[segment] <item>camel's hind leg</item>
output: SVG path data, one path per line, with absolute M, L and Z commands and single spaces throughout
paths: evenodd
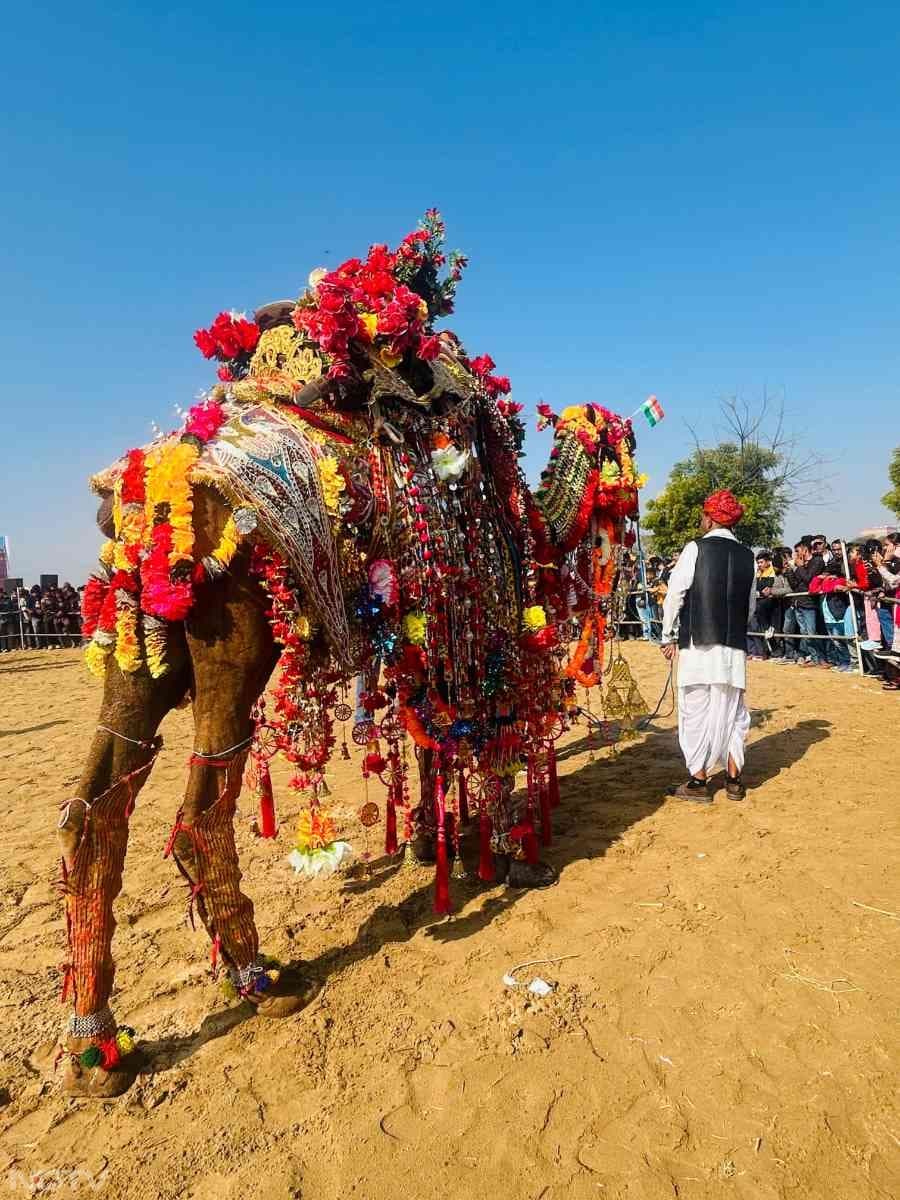
M 241 876 L 234 834 L 234 817 L 251 730 L 251 707 L 265 686 L 279 655 L 265 613 L 267 602 L 261 589 L 245 570 L 237 569 L 214 585 L 187 622 L 187 638 L 194 676 L 195 746 L 185 798 L 174 829 L 173 854 L 191 889 L 191 901 L 213 942 L 214 954 L 223 959 L 237 988 L 269 1015 L 285 1015 L 303 1002 L 285 994 L 285 985 L 264 994 L 254 989 L 270 982 L 264 975 L 252 902 L 240 889 Z

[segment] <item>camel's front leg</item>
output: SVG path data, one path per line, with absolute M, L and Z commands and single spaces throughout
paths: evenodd
M 107 1097 L 122 1092 L 134 1076 L 133 1067 L 111 1063 L 109 1048 L 102 1052 L 109 1071 L 92 1062 L 115 1038 L 117 1025 L 109 1005 L 115 970 L 111 947 L 115 923 L 112 906 L 121 888 L 129 819 L 138 794 L 148 776 L 160 745 L 155 735 L 161 719 L 184 695 L 190 683 L 183 644 L 173 635 L 170 652 L 171 670 L 159 680 L 153 680 L 145 670 L 125 675 L 110 656 L 106 674 L 100 717 L 76 795 L 65 803 L 58 827 L 62 853 L 61 868 L 69 946 L 63 995 L 73 994 L 75 1008 L 63 1047 L 71 1056 L 65 1066 L 65 1088 L 75 1094 Z

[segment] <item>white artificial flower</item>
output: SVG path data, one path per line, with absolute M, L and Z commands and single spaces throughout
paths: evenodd
M 302 852 L 295 848 L 288 857 L 288 861 L 296 873 L 308 879 L 318 880 L 327 878 L 334 874 L 353 853 L 350 843 L 338 841 L 331 844 L 328 848 Z
M 432 467 L 437 478 L 442 481 L 455 481 L 463 474 L 468 463 L 469 455 L 468 450 L 459 450 L 451 444 L 443 448 L 432 450 L 431 455 Z
M 318 267 L 311 271 L 308 278 L 308 284 L 311 290 L 315 290 L 324 277 L 328 274 L 328 269 L 323 267 Z

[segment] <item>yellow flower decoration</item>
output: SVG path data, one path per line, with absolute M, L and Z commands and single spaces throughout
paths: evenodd
M 85 663 L 89 671 L 98 678 L 103 678 L 105 674 L 107 661 L 111 648 L 92 640 L 85 649 L 84 654 Z
M 99 553 L 99 561 L 108 567 L 113 565 L 116 548 L 116 542 L 112 539 L 108 539 L 103 544 Z
M 294 629 L 297 636 L 303 640 L 309 640 L 311 633 L 311 625 L 309 619 L 306 615 L 300 614 L 295 621 Z
M 613 484 L 618 483 L 621 477 L 621 473 L 618 463 L 608 460 L 602 464 L 601 471 L 601 476 L 604 483 L 609 484 Z
M 180 561 L 192 559 L 194 543 L 192 487 L 190 473 L 199 456 L 199 450 L 193 442 L 167 443 L 156 455 L 149 456 L 146 487 L 146 506 L 147 526 L 152 525 L 154 511 L 159 504 L 169 505 L 168 519 L 172 529 L 172 550 L 169 557 L 170 565 L 174 566 Z
M 378 318 L 375 313 L 367 312 L 362 312 L 359 317 L 360 321 L 363 326 L 370 341 L 375 339 L 377 329 Z
M 305 810 L 300 815 L 297 832 L 296 847 L 299 851 L 323 849 L 335 841 L 336 831 L 333 821 L 326 815 L 317 810 Z
M 645 487 L 648 481 L 649 477 L 646 473 L 640 473 L 635 481 L 637 489 L 641 489 Z
M 223 529 L 219 542 L 211 555 L 226 569 L 230 564 L 236 552 L 241 539 L 241 535 L 236 527 L 233 516 L 230 515 Z
M 545 611 L 543 607 L 539 605 L 534 605 L 525 608 L 523 612 L 523 622 L 525 629 L 529 632 L 537 632 L 545 628 L 547 624 L 547 619 Z
M 135 1039 L 129 1034 L 122 1030 L 116 1033 L 115 1041 L 116 1045 L 121 1055 L 126 1056 L 132 1052 L 135 1048 Z
M 379 359 L 383 365 L 389 369 L 396 367 L 402 361 L 402 355 L 392 355 L 385 347 L 379 351 Z
M 335 513 L 339 512 L 341 496 L 346 489 L 346 482 L 340 471 L 337 459 L 330 455 L 326 455 L 318 460 L 318 469 L 325 505 L 329 512 Z
M 425 641 L 427 625 L 427 618 L 424 613 L 410 612 L 403 617 L 403 632 L 406 641 L 413 645 L 423 645 Z
M 140 668 L 141 664 L 140 650 L 137 637 L 137 624 L 138 616 L 136 607 L 129 605 L 124 605 L 117 611 L 116 624 L 115 658 L 121 670 L 126 673 L 134 673 Z
M 168 664 L 166 660 L 167 638 L 165 627 L 152 625 L 145 619 L 144 630 L 144 644 L 145 654 L 148 670 L 152 678 L 157 679 L 164 675 L 168 669 Z

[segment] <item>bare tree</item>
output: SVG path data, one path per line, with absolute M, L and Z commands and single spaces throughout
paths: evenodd
M 735 447 L 742 477 L 749 491 L 765 484 L 777 498 L 781 509 L 818 506 L 825 503 L 825 486 L 832 475 L 825 473 L 830 461 L 808 445 L 807 441 L 787 428 L 784 397 L 774 399 L 765 389 L 760 402 L 753 404 L 737 394 L 720 399 L 721 424 L 715 433 L 718 440 Z M 688 425 L 694 445 L 695 460 L 715 477 L 718 456 L 715 449 L 704 447 L 694 426 Z

